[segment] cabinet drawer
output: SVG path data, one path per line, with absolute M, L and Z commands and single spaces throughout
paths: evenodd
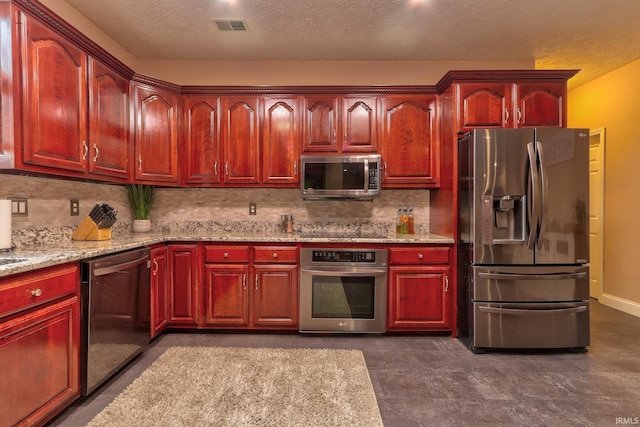
M 0 281 L 0 317 L 12 314 L 19 311 L 31 308 L 67 295 L 75 295 L 79 293 L 79 268 L 78 263 L 61 267 L 48 268 L 5 278 Z
M 255 254 L 254 263 L 297 263 L 297 247 L 277 246 L 261 246 L 259 247 L 255 247 Z
M 389 251 L 389 262 L 391 265 L 396 264 L 410 264 L 414 265 L 431 264 L 448 264 L 450 261 L 450 247 L 403 247 L 397 248 L 391 247 Z
M 231 246 L 204 246 L 204 257 L 205 263 L 248 263 L 250 258 L 250 246 L 246 245 Z

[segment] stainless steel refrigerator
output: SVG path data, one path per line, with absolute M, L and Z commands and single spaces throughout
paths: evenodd
M 589 133 L 587 129 L 538 128 L 534 129 L 480 129 L 472 131 L 459 140 L 459 209 L 458 326 L 461 338 L 466 339 L 472 352 L 481 352 L 487 349 L 545 349 L 568 348 L 585 350 L 589 343 L 589 216 Z

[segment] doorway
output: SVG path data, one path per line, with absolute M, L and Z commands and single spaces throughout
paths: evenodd
M 590 187 L 589 202 L 590 252 L 590 296 L 599 300 L 603 292 L 604 264 L 604 188 L 605 166 L 605 128 L 591 130 L 589 141 L 589 183 Z

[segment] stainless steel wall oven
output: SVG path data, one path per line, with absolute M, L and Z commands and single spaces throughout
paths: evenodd
M 300 254 L 301 263 L 300 276 L 300 332 L 342 332 L 383 333 L 386 329 L 387 273 L 387 251 L 382 249 L 302 248 Z
M 150 254 L 149 249 L 143 248 L 97 258 L 83 262 L 82 266 L 81 303 L 81 394 L 87 396 L 148 346 L 150 335 Z

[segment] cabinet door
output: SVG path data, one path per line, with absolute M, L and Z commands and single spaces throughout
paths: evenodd
M 458 132 L 465 132 L 475 128 L 494 128 L 511 127 L 514 113 L 511 108 L 511 85 L 504 83 L 464 83 L 457 85 L 458 123 Z
M 440 267 L 390 267 L 388 298 L 388 309 L 387 330 L 450 330 L 450 302 L 448 284 L 448 268 Z
M 168 259 L 167 249 L 165 246 L 152 249 L 151 254 L 151 280 L 150 299 L 151 339 L 160 334 L 168 326 L 168 294 L 169 294 L 167 277 Z
M 208 326 L 237 327 L 236 326 L 249 326 L 249 266 L 245 264 L 205 264 L 204 271 L 204 290 L 205 296 L 204 323 Z
M 47 305 L 19 316 L 0 324 L 0 359 L 2 366 L 2 379 L 0 383 L 0 426 L 24 425 L 42 425 L 73 402 L 79 395 L 79 339 L 80 313 L 78 296 L 74 296 L 54 304 Z
M 141 85 L 135 85 L 135 106 L 136 110 L 135 139 L 135 181 L 164 185 L 178 182 L 178 150 L 177 127 L 177 96 L 171 92 Z
M 21 40 L 23 44 L 22 48 L 23 98 L 23 163 L 85 173 L 88 154 L 87 135 L 87 59 L 84 52 L 34 19 L 21 14 L 22 28 Z
M 266 184 L 299 184 L 298 161 L 300 155 L 298 98 L 291 98 L 266 98 L 264 108 L 263 163 L 263 173 L 262 182 Z
M 437 186 L 439 177 L 438 168 L 439 137 L 437 128 L 436 113 L 436 96 L 390 96 L 381 99 L 382 125 L 382 140 L 383 186 L 390 188 L 401 188 L 432 187 Z
M 90 57 L 89 76 L 89 109 L 90 113 L 89 140 L 89 171 L 93 174 L 125 180 L 130 179 L 130 161 L 131 149 L 128 126 L 129 102 L 128 96 L 129 90 L 129 81 L 94 59 Z
M 515 101 L 517 108 L 517 116 L 515 119 L 515 127 L 566 127 L 566 107 L 565 103 L 566 95 L 566 83 L 537 83 L 515 84 Z
M 198 268 L 197 245 L 186 244 L 184 245 L 168 245 L 170 285 L 169 283 L 169 325 L 174 326 L 186 325 L 193 326 L 198 324 L 198 309 L 199 305 L 198 280 Z
M 303 137 L 302 152 L 339 152 L 339 147 L 337 137 L 339 132 L 338 123 L 339 113 L 338 115 L 339 101 L 337 97 L 315 96 L 308 96 L 303 98 L 304 111 L 303 124 Z
M 344 97 L 342 103 L 342 137 L 341 152 L 376 152 L 377 146 L 377 137 L 376 126 L 377 122 L 376 105 L 376 97 Z
M 221 127 L 222 133 L 224 155 L 224 182 L 230 184 L 259 184 L 260 134 L 259 106 L 260 102 L 260 97 L 223 97 L 221 102 L 224 119 Z
M 296 265 L 266 265 L 254 267 L 254 281 L 252 289 L 252 322 L 254 326 L 258 326 L 294 329 L 298 327 L 298 269 Z
M 219 138 L 218 98 L 206 96 L 186 96 L 184 100 L 184 130 L 183 169 L 182 174 L 184 183 L 191 185 L 219 184 L 221 180 L 221 150 Z

